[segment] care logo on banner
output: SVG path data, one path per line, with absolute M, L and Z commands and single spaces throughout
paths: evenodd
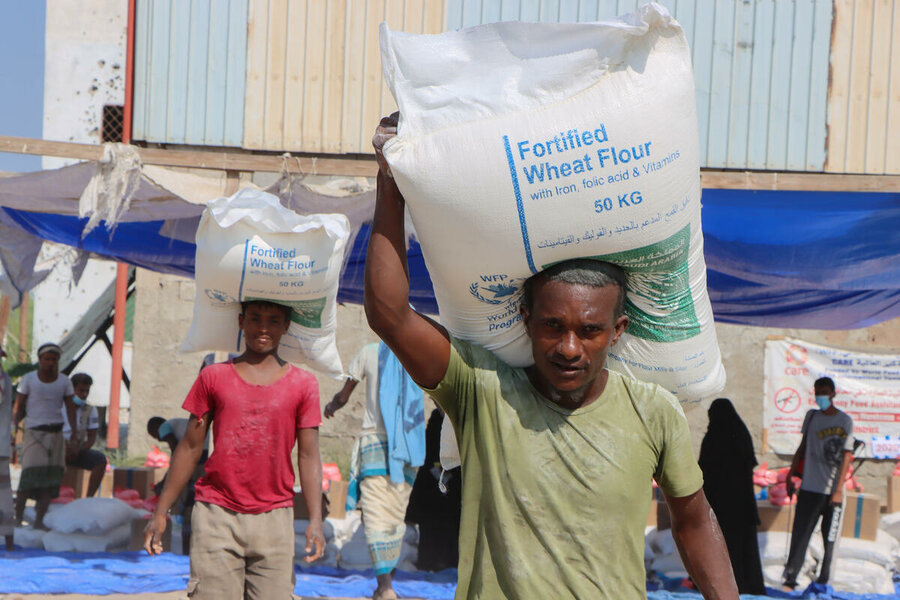
M 853 436 L 867 442 L 866 456 L 873 457 L 873 446 L 877 446 L 877 457 L 894 458 L 900 453 L 900 355 L 875 354 L 856 352 L 814 344 L 794 339 L 782 338 L 768 340 L 765 345 L 765 376 L 764 425 L 771 450 L 781 454 L 792 454 L 800 444 L 803 419 L 808 411 L 816 408 L 813 390 L 813 382 L 820 377 L 831 377 L 836 385 L 835 405 L 854 420 Z

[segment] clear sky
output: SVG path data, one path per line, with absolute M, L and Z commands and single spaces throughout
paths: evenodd
M 0 0 L 0 80 L 3 92 L 0 96 L 0 135 L 6 135 L 35 138 L 42 138 L 44 59 L 44 36 L 46 5 L 45 0 Z M 0 171 L 17 172 L 41 170 L 41 156 L 0 153 Z

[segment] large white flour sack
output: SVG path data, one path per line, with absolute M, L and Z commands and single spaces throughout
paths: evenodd
M 275 195 L 246 188 L 229 198 L 218 198 L 209 203 L 203 213 L 196 237 L 195 281 L 197 290 L 192 323 L 181 350 L 187 352 L 210 350 L 241 352 L 245 348 L 238 325 L 241 301 L 261 299 L 289 306 L 293 309 L 289 329 L 280 342 L 279 355 L 288 361 L 305 364 L 325 374 L 337 377 L 341 375 L 342 367 L 335 343 L 336 301 L 344 251 L 349 235 L 349 223 L 345 215 L 337 214 L 322 214 L 302 216 L 282 206 Z
M 383 72 L 402 112 L 397 136 L 385 145 L 385 155 L 410 211 L 434 285 L 442 321 L 455 336 L 483 345 L 514 366 L 531 364 L 530 346 L 519 316 L 520 285 L 528 276 L 557 261 L 590 256 L 621 265 L 627 272 L 629 329 L 610 355 L 610 367 L 644 380 L 657 382 L 684 400 L 708 397 L 724 388 L 724 376 L 707 293 L 702 246 L 698 135 L 690 54 L 682 29 L 661 6 L 651 4 L 617 20 L 586 24 L 497 23 L 435 35 L 413 35 L 381 29 Z

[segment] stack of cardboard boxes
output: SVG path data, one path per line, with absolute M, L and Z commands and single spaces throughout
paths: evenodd
M 337 519 L 343 519 L 346 515 L 346 511 L 345 507 L 346 503 L 348 488 L 348 482 L 340 480 L 330 480 L 328 488 L 323 495 L 323 518 L 327 516 Z M 294 520 L 302 519 L 307 520 L 309 516 L 302 491 L 295 493 L 294 500 Z

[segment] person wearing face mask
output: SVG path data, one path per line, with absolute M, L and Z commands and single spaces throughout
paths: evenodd
M 92 449 L 96 439 L 99 427 L 99 420 L 97 407 L 88 405 L 87 401 L 93 381 L 89 374 L 77 373 L 71 377 L 74 393 L 73 401 L 76 406 L 77 435 L 74 442 L 67 445 L 66 466 L 78 468 L 91 472 L 85 497 L 93 497 L 99 488 L 107 466 L 107 458 L 102 452 Z M 63 410 L 63 434 L 67 442 L 72 442 L 72 430 L 65 410 Z
M 783 578 L 785 589 L 793 590 L 797 584 L 797 576 L 803 563 L 808 544 L 820 515 L 822 519 L 821 529 L 824 545 L 824 554 L 817 582 L 823 584 L 828 582 L 835 541 L 828 542 L 828 534 L 834 514 L 834 508 L 842 505 L 844 483 L 851 462 L 854 439 L 852 435 L 853 422 L 850 416 L 838 409 L 832 402 L 836 394 L 834 381 L 826 376 L 816 380 L 814 384 L 815 399 L 819 408 L 811 410 L 806 414 L 801 430 L 802 440 L 793 458 L 786 482 L 788 494 L 793 495 L 795 488 L 792 478 L 799 475 L 802 461 L 802 481 L 799 492 L 788 560 L 785 567 Z

